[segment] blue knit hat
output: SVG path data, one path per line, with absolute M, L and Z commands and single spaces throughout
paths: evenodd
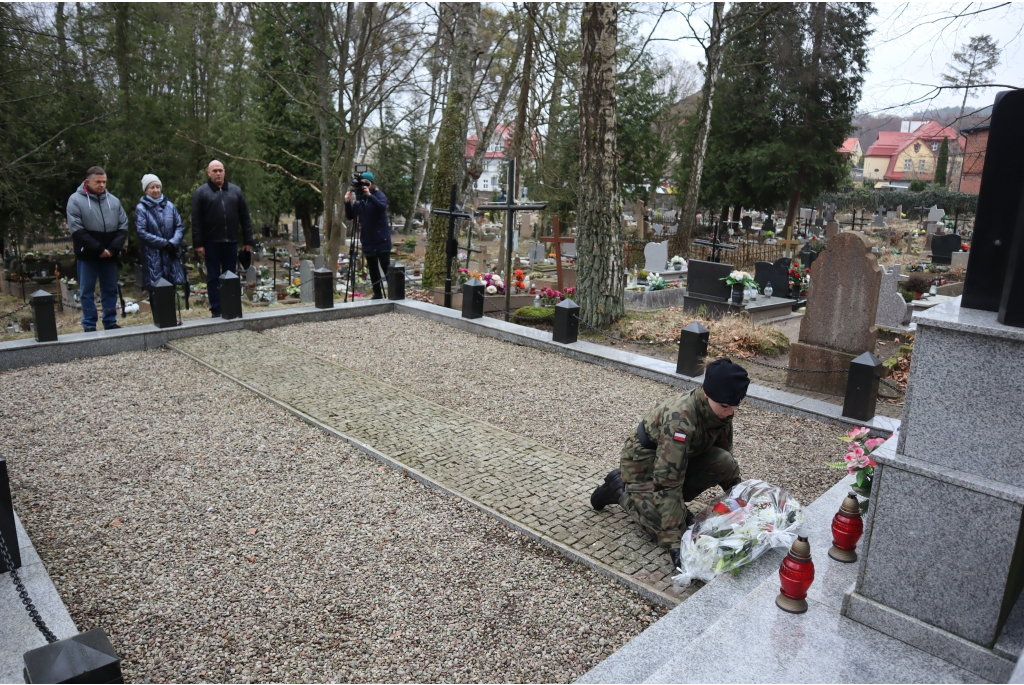
M 362 173 L 361 176 L 364 179 L 366 179 L 375 184 L 375 178 L 373 173 L 368 171 Z

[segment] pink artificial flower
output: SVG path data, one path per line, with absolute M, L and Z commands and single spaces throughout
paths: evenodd
M 865 451 L 861 447 L 857 446 L 852 446 L 849 451 L 858 459 L 865 455 Z
M 885 442 L 885 438 L 878 437 L 876 438 L 872 438 L 865 441 L 864 445 L 868 452 L 872 451 Z
M 849 464 L 854 462 L 858 459 L 856 455 L 851 451 L 844 455 L 845 462 L 846 460 Z
M 857 469 L 856 465 L 855 467 L 852 463 L 847 466 L 848 473 L 852 475 Z
M 849 438 L 858 439 L 869 434 L 870 430 L 866 427 L 852 428 L 848 433 Z

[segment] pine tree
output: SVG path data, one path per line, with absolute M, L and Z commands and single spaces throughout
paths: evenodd
M 948 137 L 944 137 L 938 152 L 936 167 L 933 183 L 942 187 L 946 187 L 947 181 L 947 175 L 949 152 L 949 142 Z

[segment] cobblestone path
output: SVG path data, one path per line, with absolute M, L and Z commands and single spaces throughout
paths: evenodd
M 636 533 L 634 525 L 617 505 L 596 513 L 589 505 L 589 495 L 606 474 L 604 469 L 552 448 L 439 406 L 425 399 L 359 374 L 334 363 L 277 342 L 255 332 L 241 331 L 176 340 L 168 345 L 415 470 L 436 483 L 561 545 L 598 567 L 661 597 L 664 602 L 675 604 L 694 590 L 675 591 L 671 581 L 672 568 L 668 556 Z

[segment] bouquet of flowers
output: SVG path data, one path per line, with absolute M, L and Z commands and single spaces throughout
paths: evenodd
M 517 268 L 513 273 L 513 282 L 512 284 L 517 294 L 519 293 L 528 292 L 529 288 L 529 280 L 524 276 L 524 272 Z
M 665 289 L 665 281 L 657 272 L 651 272 L 647 278 L 647 289 L 650 291 L 660 290 Z
M 754 278 L 749 272 L 734 270 L 728 276 L 719 280 L 724 280 L 726 284 L 732 286 L 737 284 L 741 284 L 745 287 L 758 287 Z
M 729 493 L 714 500 L 697 516 L 692 526 L 684 533 L 680 550 L 681 562 L 680 574 L 672 578 L 677 586 L 686 586 L 696 579 L 708 582 L 715 576 L 727 572 L 738 573 L 739 568 L 751 562 L 773 547 L 789 547 L 796 538 L 796 530 L 803 520 L 802 506 L 785 490 L 760 480 L 747 480 L 735 486 Z
M 803 268 L 799 261 L 794 261 L 789 271 L 790 292 L 799 295 L 806 295 L 810 277 L 810 268 Z
M 545 286 L 540 289 L 539 294 L 542 306 L 553 306 L 558 304 L 563 298 L 563 293 Z
M 562 300 L 570 300 L 575 301 L 576 289 L 575 287 L 566 287 L 562 292 Z
M 864 439 L 871 432 L 867 427 L 852 428 L 846 435 L 838 439 L 849 444 L 848 449 L 843 462 L 831 462 L 827 464 L 833 468 L 845 468 L 849 474 L 856 474 L 855 487 L 863 491 L 870 491 L 873 477 L 873 470 L 878 463 L 869 456 L 886 441 L 882 437 Z
M 670 261 L 673 265 L 678 264 L 684 264 L 686 260 L 682 257 L 678 255 L 672 257 Z
M 500 294 L 504 294 L 505 288 L 504 283 L 500 276 L 494 273 L 488 272 L 482 276 L 480 280 L 485 284 L 485 293 L 489 295 Z
M 458 268 L 457 273 L 457 285 L 461 285 L 467 282 L 471 277 L 469 269 L 465 268 Z

